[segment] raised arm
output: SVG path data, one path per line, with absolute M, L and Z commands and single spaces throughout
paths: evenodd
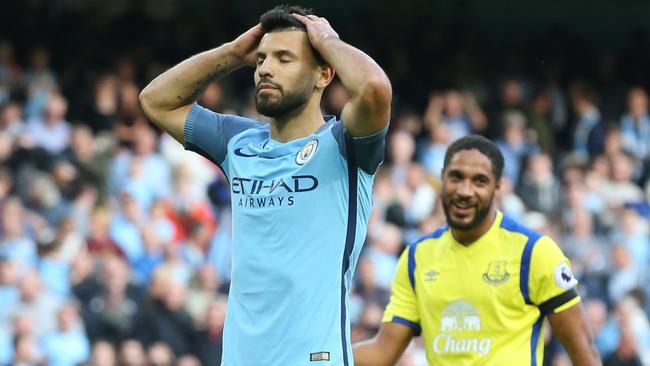
M 397 323 L 390 322 L 382 324 L 378 333 L 374 338 L 353 345 L 354 362 L 356 366 L 389 366 L 395 364 L 402 354 L 415 334 L 413 328 Z
M 140 95 L 140 103 L 147 117 L 181 143 L 184 143 L 183 128 L 191 105 L 198 99 L 208 85 L 238 68 L 242 66 L 254 64 L 255 51 L 263 34 L 262 27 L 258 24 L 241 35 L 233 41 L 214 49 L 203 52 L 183 61 L 157 77 L 144 88 Z
M 579 303 L 566 310 L 549 315 L 548 318 L 554 334 L 560 341 L 568 353 L 573 365 L 576 366 L 597 366 L 602 364 L 599 354 L 593 342 L 593 336 L 589 327 L 584 309 L 582 305 Z
M 392 95 L 392 91 L 389 79 L 379 65 L 370 57 L 360 50 L 342 41 L 326 19 L 312 15 L 306 16 L 295 14 L 293 15 L 306 26 L 309 37 L 310 43 L 326 62 L 331 65 L 339 76 L 342 84 L 351 98 L 342 111 L 342 119 L 348 132 L 353 136 L 366 136 L 377 132 L 384 128 L 389 121 Z

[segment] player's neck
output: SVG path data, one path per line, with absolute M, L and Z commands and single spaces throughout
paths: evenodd
M 304 104 L 283 116 L 272 118 L 270 122 L 270 135 L 274 140 L 282 142 L 287 142 L 310 135 L 323 125 L 324 122 L 320 107 L 320 98 L 312 98 Z
M 451 228 L 452 235 L 457 242 L 465 246 L 469 246 L 478 240 L 491 228 L 493 224 L 496 219 L 496 209 L 492 208 L 490 213 L 486 217 L 479 225 L 471 229 L 466 230 L 458 229 Z

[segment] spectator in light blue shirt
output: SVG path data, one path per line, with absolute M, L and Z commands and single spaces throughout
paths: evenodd
M 90 353 L 90 346 L 87 338 L 79 320 L 78 311 L 74 304 L 68 303 L 61 307 L 57 313 L 57 330 L 46 335 L 43 340 L 43 349 L 49 366 L 70 366 L 79 364 L 89 359 Z
M 117 215 L 111 224 L 109 231 L 109 235 L 117 243 L 124 253 L 130 263 L 134 263 L 140 259 L 145 253 L 140 229 L 144 222 L 144 213 L 131 191 L 123 190 L 120 195 L 121 213 Z
M 156 152 L 156 136 L 150 128 L 140 128 L 135 131 L 134 142 L 134 151 L 124 151 L 118 154 L 112 162 L 109 169 L 108 188 L 110 193 L 116 194 L 127 185 L 138 186 L 137 195 L 133 197 L 139 200 L 147 210 L 155 198 L 168 197 L 172 189 L 171 170 L 169 162 Z M 138 174 L 133 174 L 136 169 Z
M 591 89 L 581 84 L 576 84 L 571 87 L 570 93 L 573 105 L 578 119 L 575 125 L 573 137 L 573 151 L 582 158 L 586 159 L 591 156 L 594 156 L 602 152 L 604 147 L 604 139 L 606 131 L 606 127 L 602 121 L 601 116 L 596 104 L 597 96 Z
M 645 90 L 640 87 L 635 87 L 630 89 L 628 96 L 628 112 L 622 116 L 620 125 L 624 148 L 640 160 L 644 160 L 649 156 L 650 150 L 650 117 L 648 113 L 648 96 Z
M 70 128 L 69 124 L 65 119 L 68 107 L 66 99 L 61 94 L 54 94 L 48 97 L 42 117 L 29 120 L 26 127 L 26 132 L 36 147 L 40 147 L 44 149 L 51 155 L 58 155 L 68 146 L 70 137 Z

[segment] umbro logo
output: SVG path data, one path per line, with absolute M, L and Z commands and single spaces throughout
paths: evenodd
M 436 280 L 436 279 L 439 274 L 440 273 L 434 270 L 429 270 L 429 271 L 424 273 L 424 281 L 429 282 L 427 281 L 432 281 Z

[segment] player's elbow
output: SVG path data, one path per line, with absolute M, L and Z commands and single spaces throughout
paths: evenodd
M 384 73 L 367 79 L 361 93 L 360 98 L 365 105 L 372 107 L 390 106 L 392 98 L 392 87 L 388 78 Z
M 159 119 L 160 115 L 163 111 L 162 110 L 156 101 L 155 91 L 151 87 L 151 83 L 141 91 L 139 95 L 139 99 L 140 105 L 143 111 L 148 118 L 154 121 Z
M 148 114 L 149 111 L 152 110 L 153 99 L 152 92 L 149 84 L 140 92 L 139 97 L 139 101 L 143 111 Z

